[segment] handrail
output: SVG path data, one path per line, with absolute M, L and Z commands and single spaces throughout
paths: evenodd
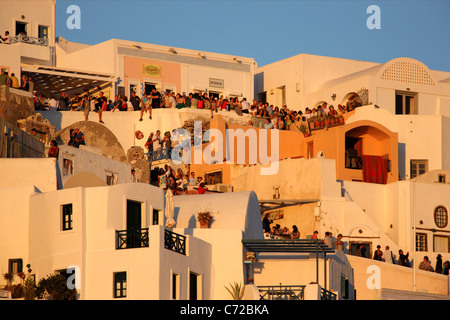
M 304 300 L 304 295 L 305 285 L 293 285 L 283 286 L 257 286 L 260 293 L 260 300 Z
M 321 288 L 321 300 L 337 300 L 337 296 L 336 294 L 324 289 L 325 288 Z
M 33 37 L 25 35 L 17 35 L 13 37 L 11 37 L 10 42 L 12 44 L 21 42 L 22 43 L 26 43 L 36 45 L 44 46 L 48 46 L 49 42 L 48 43 L 48 38 L 43 38 Z
M 164 241 L 164 245 L 166 249 L 185 255 L 186 255 L 186 236 L 178 234 L 168 230 L 165 230 Z
M 145 247 L 149 247 L 149 235 L 148 228 L 131 228 L 133 229 L 121 230 L 116 230 L 116 250 L 121 249 L 138 248 Z
M 171 158 L 171 155 L 172 149 L 168 148 L 163 148 L 155 151 L 149 152 L 148 152 L 144 154 L 146 160 L 151 162 L 156 161 L 163 160 L 167 160 Z

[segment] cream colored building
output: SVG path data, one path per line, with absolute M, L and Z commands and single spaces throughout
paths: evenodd
M 115 74 L 118 80 L 110 86 L 105 86 L 103 90 L 108 98 L 114 101 L 114 96 L 119 93 L 129 98 L 134 90 L 138 96 L 150 93 L 153 87 L 160 91 L 171 91 L 182 94 L 198 92 L 227 97 L 238 97 L 240 101 L 245 96 L 248 100 L 253 97 L 254 85 L 253 79 L 256 68 L 256 62 L 251 58 L 172 47 L 118 39 L 113 39 L 94 45 L 84 45 L 71 42 L 59 37 L 56 45 L 57 61 L 57 67 L 64 68 L 73 68 L 100 73 Z

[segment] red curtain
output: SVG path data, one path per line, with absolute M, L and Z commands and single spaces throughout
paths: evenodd
M 366 182 L 372 183 L 387 184 L 387 164 L 385 158 L 384 160 L 382 156 L 362 155 L 363 169 L 363 181 Z

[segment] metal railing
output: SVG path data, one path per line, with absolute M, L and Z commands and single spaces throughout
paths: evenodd
M 156 161 L 163 160 L 167 160 L 171 158 L 171 155 L 172 149 L 167 148 L 163 148 L 155 151 L 145 153 L 144 155 L 146 160 L 151 162 Z
M 48 38 L 43 38 L 33 37 L 25 35 L 17 35 L 13 37 L 11 37 L 10 42 L 11 44 L 18 43 L 25 43 L 35 45 L 44 46 L 48 46 L 49 44 Z
M 149 237 L 148 228 L 132 228 L 134 229 L 120 230 L 116 230 L 116 249 L 125 249 L 134 248 L 149 247 Z
M 324 289 L 325 288 L 321 288 L 321 300 L 337 300 L 337 296 L 336 294 Z
M 168 230 L 165 230 L 164 241 L 164 247 L 167 249 L 181 254 L 186 255 L 186 236 L 178 234 Z
M 258 286 L 260 294 L 260 300 L 304 300 L 304 295 L 305 285 L 290 286 L 283 286 Z

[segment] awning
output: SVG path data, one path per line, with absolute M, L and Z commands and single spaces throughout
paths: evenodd
M 34 89 L 37 93 L 46 95 L 46 97 L 57 96 L 63 91 L 69 94 L 77 93 L 81 94 L 98 87 L 104 87 L 112 84 L 116 82 L 118 77 L 112 74 L 105 74 L 80 70 L 54 67 L 51 66 L 35 65 L 33 66 L 22 66 L 21 70 L 21 74 L 31 78 L 34 84 Z
M 324 287 L 327 291 L 327 279 L 326 256 L 327 253 L 332 253 L 336 252 L 319 239 L 293 239 L 289 240 L 277 239 L 264 240 L 254 239 L 244 239 L 242 242 L 245 248 L 250 252 L 254 252 L 255 254 L 263 252 L 268 253 L 306 253 L 308 254 L 315 253 L 316 257 L 316 282 L 319 283 L 319 254 L 323 254 L 324 262 Z
M 315 203 L 319 201 L 318 199 L 275 199 L 271 200 L 259 200 L 261 214 L 267 211 L 275 210 L 291 206 L 299 205 L 309 203 Z

